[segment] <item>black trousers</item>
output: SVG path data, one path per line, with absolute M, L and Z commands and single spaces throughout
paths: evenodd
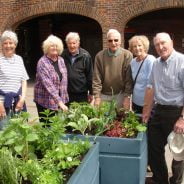
M 143 108 L 143 106 L 140 106 L 132 102 L 132 110 L 136 113 L 142 114 Z
M 69 93 L 69 102 L 65 105 L 69 106 L 72 102 L 88 102 L 88 97 L 87 93 Z
M 149 164 L 151 169 L 153 173 L 153 179 L 159 184 L 169 184 L 168 177 L 168 171 L 165 158 L 165 146 L 167 143 L 167 138 L 170 133 L 173 129 L 175 123 L 181 114 L 182 110 L 182 107 L 172 106 L 170 106 L 156 105 L 155 110 L 153 117 L 149 123 L 148 126 L 148 154 Z M 170 179 L 171 184 L 181 184 L 182 182 L 182 178 L 184 170 L 184 161 L 177 161 L 173 160 L 172 165 L 172 169 L 173 175 Z

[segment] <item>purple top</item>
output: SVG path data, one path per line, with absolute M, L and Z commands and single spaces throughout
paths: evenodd
M 64 62 L 63 58 L 59 56 L 58 59 L 58 63 L 59 69 L 62 74 L 62 80 L 60 81 L 59 77 L 52 64 L 50 63 L 52 62 L 49 58 L 44 55 L 45 56 L 42 56 L 38 62 L 37 66 L 36 81 L 34 88 L 34 101 L 45 108 L 47 108 L 53 110 L 58 110 L 58 102 L 62 101 L 64 104 L 68 102 L 67 83 L 67 71 Z

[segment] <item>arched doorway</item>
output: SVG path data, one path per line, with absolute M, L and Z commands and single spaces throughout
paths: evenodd
M 65 45 L 65 37 L 67 33 L 72 31 L 80 33 L 81 43 L 81 47 L 85 48 L 91 55 L 93 59 L 98 51 L 102 49 L 102 30 L 98 22 L 92 19 L 87 17 L 74 14 L 48 14 L 50 15 L 41 16 L 27 21 L 19 25 L 16 29 L 17 35 L 18 33 L 19 43 L 17 49 L 17 53 L 23 57 L 27 70 L 31 79 L 34 80 L 35 76 L 37 60 L 41 57 L 43 53 L 41 48 L 42 42 L 46 39 L 48 35 L 53 34 L 61 38 Z
M 181 52 L 184 52 L 184 25 L 183 21 L 184 13 L 184 9 L 182 8 L 173 8 L 171 9 L 165 9 L 159 10 L 144 14 L 130 20 L 126 25 L 124 33 L 125 33 L 125 47 L 128 48 L 128 40 L 133 36 L 142 34 L 148 36 L 148 37 L 150 41 L 150 48 L 149 53 L 156 55 L 154 47 L 152 41 L 156 33 L 161 32 L 168 32 L 171 36 L 174 42 L 174 45 L 175 49 Z

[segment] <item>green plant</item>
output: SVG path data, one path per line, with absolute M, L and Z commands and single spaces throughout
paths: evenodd
M 85 114 L 81 114 L 78 120 L 76 118 L 75 122 L 70 122 L 69 121 L 68 126 L 71 126 L 75 132 L 75 130 L 77 130 L 83 135 L 85 135 L 85 131 L 88 129 L 91 130 L 92 123 L 94 123 L 100 119 L 96 118 L 93 118 L 89 119 Z
M 83 155 L 87 152 L 91 145 L 88 141 L 77 141 L 74 143 L 67 141 L 61 141 L 61 137 L 65 131 L 64 124 L 64 120 L 63 116 L 54 116 L 51 118 L 49 118 L 50 126 L 46 127 L 40 123 L 29 123 L 28 118 L 29 113 L 22 113 L 10 119 L 8 126 L 2 131 L 0 133 L 0 179 L 1 183 L 12 184 L 21 184 L 25 183 L 38 184 L 61 184 L 66 182 L 68 178 L 67 173 L 71 172 L 67 170 L 73 171 L 80 163 Z
M 93 134 L 97 135 L 101 134 L 105 130 L 106 124 L 107 124 L 115 118 L 116 114 L 115 109 L 115 105 L 114 101 L 110 102 L 106 102 L 102 103 L 99 107 L 94 107 L 89 104 L 85 103 L 72 103 L 70 107 L 68 112 L 63 112 L 64 116 L 66 117 L 65 121 L 67 122 L 65 123 L 67 127 L 71 127 L 73 132 L 81 133 L 83 135 L 90 133 L 88 134 Z
M 6 148 L 2 148 L 1 150 L 0 148 L 0 169 L 1 167 L 0 172 L 0 183 L 3 184 L 11 184 L 9 183 L 14 184 L 18 184 L 18 180 L 20 179 L 20 173 L 18 173 L 18 169 L 16 167 L 16 158 L 13 157 L 11 151 Z
M 60 170 L 64 170 L 69 169 L 80 164 L 81 158 L 81 153 L 83 156 L 86 152 L 91 146 L 89 142 L 87 141 L 83 141 L 79 140 L 74 143 L 69 141 L 64 141 L 59 143 L 55 145 L 54 146 L 52 150 L 48 150 L 43 159 L 42 160 L 43 163 L 49 168 L 53 163 L 55 164 L 57 169 Z
M 65 115 L 61 113 L 59 116 L 55 115 L 57 116 L 50 117 L 49 122 L 49 126 L 45 126 L 45 124 L 40 124 L 40 123 L 34 126 L 35 129 L 37 133 L 39 138 L 35 143 L 36 149 L 40 151 L 41 151 L 42 154 L 45 154 L 47 149 L 52 149 L 52 147 L 55 143 L 56 145 L 64 133 L 66 129 L 65 128 L 65 117 L 62 116 Z
M 139 122 L 138 116 L 133 112 L 129 111 L 128 113 L 127 111 L 126 117 L 123 121 L 122 125 L 126 130 L 126 137 L 134 137 L 136 136 L 138 132 L 145 132 L 147 128 L 145 124 Z
M 18 170 L 22 177 L 21 181 L 20 179 L 20 183 L 21 183 L 25 181 L 29 183 L 38 184 L 48 184 L 50 183 L 61 184 L 63 179 L 62 177 L 62 173 L 57 170 L 53 164 L 53 167 L 50 166 L 49 168 L 45 166 L 42 162 L 42 160 L 36 160 L 38 159 L 24 161 L 20 159 L 18 159 L 17 166 Z
M 139 122 L 137 115 L 133 112 L 127 112 L 122 109 L 117 110 L 116 108 L 116 104 L 114 100 L 113 100 L 109 102 L 104 102 L 98 107 L 94 107 L 89 104 L 85 103 L 73 103 L 70 107 L 68 112 L 63 112 L 64 115 L 65 113 L 65 121 L 66 127 L 70 127 L 74 133 L 79 133 L 83 135 L 88 135 L 86 134 L 95 135 L 104 135 L 118 137 L 134 137 L 138 134 L 137 133 L 142 131 L 146 131 L 146 126 L 143 124 Z
M 34 129 L 27 123 L 27 120 L 29 116 L 28 113 L 22 113 L 22 114 L 16 117 L 10 119 L 10 121 L 9 125 L 5 130 L 0 132 L 0 147 L 8 147 L 12 153 L 21 156 L 22 160 L 26 160 L 30 157 L 35 157 L 34 151 L 34 147 L 30 144 L 28 143 L 38 140 L 38 135 Z

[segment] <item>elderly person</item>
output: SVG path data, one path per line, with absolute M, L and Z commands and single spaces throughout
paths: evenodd
M 90 55 L 87 51 L 80 47 L 80 38 L 78 33 L 74 32 L 71 32 L 66 35 L 66 39 L 67 49 L 65 49 L 62 55 L 64 59 L 68 74 L 68 87 L 69 101 L 68 105 L 73 102 L 90 102 L 92 98 L 92 80 L 93 66 L 92 59 Z
M 12 31 L 8 30 L 7 30 L 2 33 L 1 38 L 2 55 L 0 57 L 0 119 L 1 117 L 0 125 L 1 129 L 3 127 L 3 123 L 5 123 L 6 119 L 5 117 L 15 113 L 24 110 L 26 110 L 25 105 L 25 101 L 27 86 L 28 75 L 24 66 L 23 59 L 19 56 L 15 54 L 15 50 L 18 43 L 18 39 L 16 33 Z
M 122 107 L 126 109 L 124 110 L 129 110 L 130 106 L 130 97 L 132 93 L 132 80 L 130 63 L 132 59 L 132 55 L 130 51 L 124 49 L 120 46 L 121 44 L 121 37 L 120 33 L 116 30 L 114 29 L 110 29 L 107 34 L 108 46 L 108 48 L 101 51 L 96 55 L 95 60 L 93 80 L 93 92 L 95 99 L 95 100 L 94 104 L 98 106 L 101 102 L 102 101 L 111 101 L 114 97 L 115 99 L 118 107 L 120 108 Z
M 52 115 L 56 114 L 56 112 L 60 109 L 64 111 L 68 110 L 67 106 L 64 104 L 68 102 L 67 83 L 67 73 L 63 58 L 62 59 L 59 55 L 62 53 L 63 49 L 63 44 L 61 40 L 57 37 L 53 35 L 50 35 L 43 43 L 42 47 L 43 49 L 44 54 L 39 60 L 37 64 L 36 79 L 35 85 L 34 88 L 34 100 L 36 103 L 37 108 L 39 117 L 41 122 L 44 122 L 44 120 L 42 112 L 48 109 L 52 112 L 53 112 Z
M 154 45 L 157 52 L 160 57 L 154 62 L 152 70 L 148 84 L 146 90 L 145 99 L 142 118 L 144 122 L 148 121 L 154 101 L 156 102 L 155 111 L 151 120 L 148 124 L 148 155 L 150 167 L 153 173 L 152 183 L 157 184 L 181 184 L 184 171 L 184 161 L 178 161 L 173 159 L 172 166 L 172 176 L 169 183 L 168 178 L 168 172 L 166 163 L 165 158 L 165 146 L 167 143 L 167 138 L 169 134 L 173 131 L 178 134 L 184 134 L 184 55 L 176 51 L 173 47 L 173 42 L 169 34 L 165 33 L 158 33 L 154 38 Z
M 131 64 L 132 76 L 134 84 L 133 85 L 132 105 L 132 110 L 136 113 L 140 114 L 141 116 L 142 112 L 144 103 L 144 99 L 145 91 L 151 72 L 153 64 L 156 59 L 153 55 L 149 55 L 148 53 L 149 47 L 149 41 L 147 37 L 143 35 L 139 35 L 141 36 L 133 36 L 129 41 L 129 49 L 133 54 L 135 57 L 132 59 Z

